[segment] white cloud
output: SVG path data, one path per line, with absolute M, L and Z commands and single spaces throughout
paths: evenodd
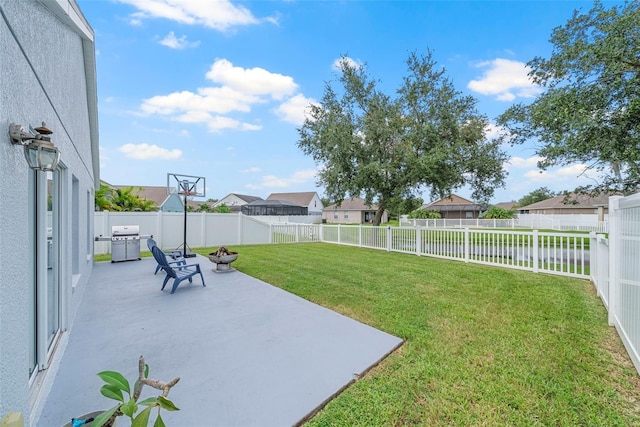
M 492 123 L 489 123 L 485 128 L 485 138 L 489 140 L 495 139 L 499 137 L 501 134 L 505 133 L 506 129 L 504 127 L 498 126 Z
M 225 59 L 218 59 L 214 63 L 206 74 L 206 78 L 216 83 L 220 83 L 227 87 L 242 93 L 254 95 L 268 95 L 275 99 L 281 99 L 285 96 L 291 95 L 297 90 L 297 86 L 292 77 L 270 72 L 262 68 L 245 69 L 240 67 L 234 67 L 232 63 Z
M 511 167 L 518 168 L 526 168 L 537 167 L 538 162 L 544 159 L 538 156 L 533 156 L 528 158 L 524 158 L 516 156 L 513 157 L 511 157 L 508 163 Z
M 172 160 L 180 158 L 182 155 L 182 151 L 178 149 L 169 150 L 158 146 L 154 144 L 150 145 L 145 143 L 137 144 L 128 143 L 119 147 L 119 151 L 125 154 L 126 157 L 142 160 Z
M 220 31 L 225 31 L 234 27 L 260 23 L 246 7 L 234 5 L 229 0 L 204 1 L 182 0 L 117 0 L 121 3 L 129 4 L 139 10 L 131 15 L 130 22 L 134 25 L 140 25 L 143 20 L 155 18 L 162 18 L 189 25 L 200 25 Z
M 190 91 L 175 92 L 168 95 L 161 95 L 143 100 L 141 108 L 143 112 L 149 114 L 154 113 L 167 115 L 182 111 L 195 111 L 219 113 L 226 113 L 234 111 L 249 112 L 252 104 L 263 102 L 260 98 L 239 92 L 227 87 L 198 88 L 198 93 L 194 93 Z
M 332 69 L 335 71 L 341 71 L 342 65 L 344 63 L 356 69 L 360 69 L 363 65 L 362 61 L 358 60 L 355 60 L 349 57 L 340 57 L 335 60 L 332 64 Z
M 317 104 L 316 100 L 312 98 L 307 98 L 301 94 L 297 94 L 287 100 L 275 109 L 276 114 L 283 120 L 298 126 L 303 124 L 306 117 L 307 110 L 311 104 Z
M 215 62 L 205 77 L 222 85 L 218 86 L 200 88 L 195 92 L 186 90 L 165 95 L 159 95 L 143 100 L 140 110 L 145 115 L 156 114 L 166 116 L 171 120 L 187 123 L 204 123 L 213 132 L 225 129 L 233 129 L 245 131 L 260 130 L 262 126 L 242 121 L 228 116 L 233 113 L 249 113 L 254 105 L 268 103 L 294 94 L 298 86 L 291 77 L 271 72 L 261 68 L 244 69 L 240 67 L 235 67 L 228 61 L 223 59 Z M 312 102 L 299 93 L 274 110 L 284 120 L 298 124 L 304 117 L 304 105 Z
M 197 47 L 200 43 L 199 41 L 193 42 L 187 41 L 187 36 L 176 37 L 172 30 L 169 34 L 159 41 L 160 44 L 174 49 L 184 49 L 190 47 Z
M 297 184 L 306 183 L 314 179 L 317 173 L 317 169 L 310 169 L 293 172 L 295 173 L 289 177 L 278 177 L 274 175 L 267 175 L 262 177 L 260 183 L 256 184 L 249 184 L 245 185 L 246 188 L 254 190 L 266 188 L 286 188 Z
M 491 61 L 486 61 L 475 64 L 476 68 L 484 68 L 485 70 L 480 79 L 470 81 L 467 86 L 471 90 L 484 95 L 494 95 L 498 101 L 512 101 L 517 97 L 530 98 L 534 97 L 541 92 L 541 88 L 533 83 L 527 75 L 530 70 L 524 62 L 506 59 L 498 58 Z

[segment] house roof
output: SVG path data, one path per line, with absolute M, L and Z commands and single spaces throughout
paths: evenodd
M 287 206 L 306 207 L 289 201 L 283 200 L 268 199 L 266 200 L 259 199 L 261 200 L 256 200 L 249 203 L 245 206 Z
M 130 186 L 123 186 L 117 185 L 111 187 L 118 189 L 125 189 L 133 187 L 135 194 L 142 198 L 153 201 L 159 208 L 165 202 L 168 196 L 167 190 L 167 186 Z
M 334 204 L 326 207 L 322 210 L 339 210 L 362 211 L 366 211 L 377 210 L 378 206 L 375 204 L 367 205 L 365 200 L 358 198 L 344 199 L 340 204 Z
M 603 193 L 597 196 L 593 197 L 587 194 L 581 194 L 571 193 L 567 196 L 561 195 L 518 208 L 518 211 L 542 209 L 574 209 L 595 208 L 599 206 L 608 206 L 608 201 L 610 194 Z
M 222 199 L 219 200 L 222 200 L 232 195 L 248 203 L 258 200 L 262 200 L 262 198 L 257 196 L 244 195 L 236 193 L 230 193 Z
M 517 205 L 517 201 L 512 201 L 508 202 L 503 202 L 495 203 L 493 206 L 508 210 L 516 209 Z
M 289 193 L 273 193 L 268 196 L 266 200 L 281 200 L 288 201 L 301 206 L 308 206 L 317 194 L 316 192 L 293 192 Z
M 454 194 L 430 203 L 425 205 L 421 208 L 427 210 L 446 211 L 481 211 L 482 207 L 481 205 L 466 199 Z

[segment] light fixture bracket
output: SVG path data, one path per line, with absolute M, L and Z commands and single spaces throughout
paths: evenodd
M 51 141 L 50 135 L 54 132 L 46 128 L 44 121 L 41 126 L 34 129 L 30 125 L 30 132 L 26 132 L 21 125 L 13 123 L 9 124 L 9 136 L 12 144 L 23 146 L 25 151 L 25 157 L 30 167 L 35 170 L 48 171 L 52 171 L 56 169 L 58 164 L 60 152 Z

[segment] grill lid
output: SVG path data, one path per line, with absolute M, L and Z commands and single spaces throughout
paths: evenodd
M 132 236 L 139 235 L 139 226 L 137 225 L 131 225 L 129 226 L 112 226 L 111 231 L 112 237 L 121 236 Z

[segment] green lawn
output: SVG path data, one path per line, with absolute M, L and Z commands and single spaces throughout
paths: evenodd
M 640 380 L 613 328 L 608 327 L 606 311 L 588 281 L 388 252 L 320 243 L 229 247 L 241 253 L 234 265 L 238 270 L 406 340 L 402 347 L 333 400 L 309 422 L 309 426 L 504 426 L 623 426 L 640 425 Z M 205 248 L 193 250 L 206 255 L 217 248 Z

